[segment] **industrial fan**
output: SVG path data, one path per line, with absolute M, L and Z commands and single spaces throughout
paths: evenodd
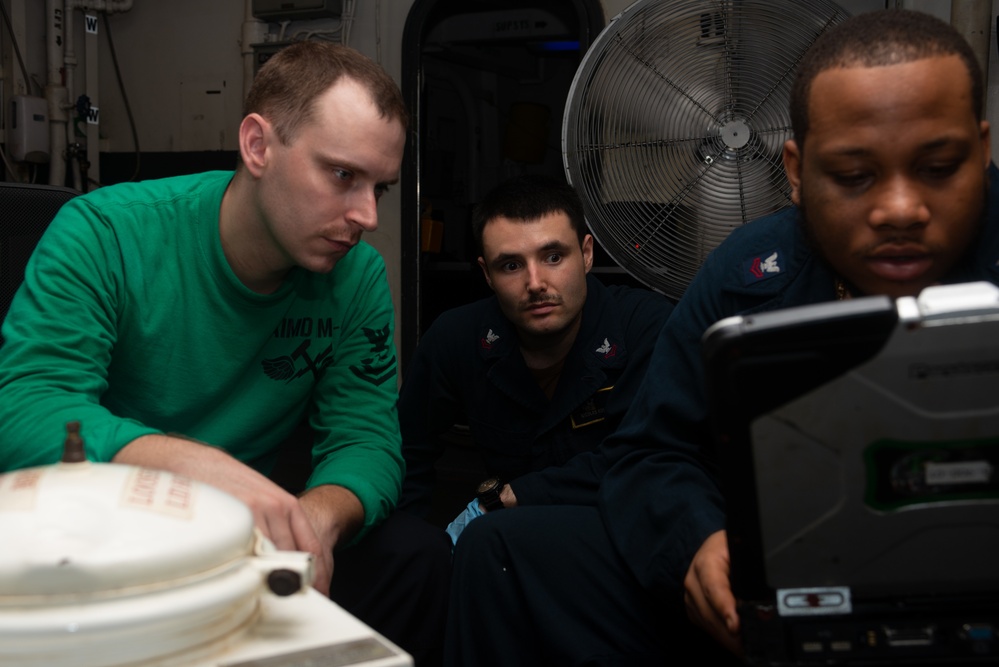
M 564 114 L 562 145 L 566 175 L 582 198 L 589 227 L 597 241 L 617 263 L 639 281 L 678 300 L 708 253 L 735 227 L 790 204 L 790 191 L 783 173 L 781 154 L 783 144 L 791 135 L 788 101 L 797 61 L 818 35 L 849 15 L 837 5 L 826 0 L 640 0 L 612 20 L 589 49 L 575 75 Z

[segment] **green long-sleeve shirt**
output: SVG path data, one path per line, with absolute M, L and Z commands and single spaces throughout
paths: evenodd
M 364 505 L 366 527 L 378 522 L 391 510 L 399 491 L 402 469 L 396 411 L 396 359 L 392 342 L 393 312 L 382 259 L 370 246 L 360 243 L 326 275 L 295 269 L 277 293 L 262 296 L 243 286 L 224 258 L 219 235 L 219 208 L 232 172 L 211 173 L 108 187 L 70 201 L 58 214 L 33 255 L 3 327 L 4 344 L 0 356 L 0 471 L 58 461 L 66 422 L 79 419 L 90 458 L 106 462 L 134 438 L 151 433 L 176 433 L 220 447 L 265 474 L 273 464 L 278 444 L 307 413 L 317 436 L 309 485 L 336 484 L 351 489 Z

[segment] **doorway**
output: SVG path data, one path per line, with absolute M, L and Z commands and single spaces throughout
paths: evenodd
M 490 294 L 479 269 L 470 229 L 470 212 L 481 196 L 504 179 L 524 172 L 563 176 L 561 149 L 562 114 L 575 72 L 586 50 L 604 27 L 604 16 L 599 0 L 415 0 L 408 16 L 403 37 L 403 94 L 412 113 L 410 138 L 402 171 L 402 286 L 401 359 L 404 371 L 422 334 L 442 311 Z

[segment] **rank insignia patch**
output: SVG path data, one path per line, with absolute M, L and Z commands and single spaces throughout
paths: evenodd
M 768 279 L 778 275 L 782 272 L 782 258 L 777 250 L 766 256 L 757 256 L 745 261 L 743 265 L 744 269 L 743 276 L 743 280 L 746 285 Z

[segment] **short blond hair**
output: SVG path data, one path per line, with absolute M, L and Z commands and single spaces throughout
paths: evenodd
M 311 40 L 296 43 L 282 49 L 268 60 L 257 74 L 244 104 L 244 117 L 255 112 L 270 122 L 281 142 L 287 144 L 293 141 L 299 128 L 310 121 L 314 111 L 314 101 L 345 76 L 361 84 L 369 93 L 382 118 L 399 121 L 405 129 L 408 125 L 408 114 L 399 88 L 382 67 L 355 49 L 329 42 Z

